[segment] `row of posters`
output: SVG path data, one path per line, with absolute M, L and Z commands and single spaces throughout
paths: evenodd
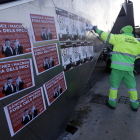
M 9 128 L 11 136 L 13 136 L 42 113 L 46 110 L 45 101 L 43 91 L 44 90 L 48 105 L 50 106 L 61 94 L 67 90 L 67 86 L 64 72 L 89 61 L 93 60 L 93 46 L 92 42 L 86 42 L 86 24 L 87 20 L 72 13 L 56 8 L 57 23 L 58 27 L 58 32 L 56 28 L 55 18 L 51 16 L 42 15 L 29 13 L 29 17 L 30 25 L 32 33 L 33 40 L 35 43 L 53 40 L 66 41 L 70 42 L 60 42 L 61 50 L 62 63 L 64 71 L 45 83 L 44 82 L 43 88 L 41 87 L 37 89 L 4 107 L 4 110 Z M 32 53 L 35 69 L 37 75 L 52 69 L 61 64 L 58 52 L 58 48 L 56 43 L 52 44 L 35 47 L 33 47 L 32 41 L 29 29 L 24 27 L 22 23 L 4 22 L 0 22 L 0 60 L 17 56 L 25 55 L 31 53 Z M 21 92 L 35 86 L 33 67 L 32 61 L 31 57 L 27 59 L 21 59 L 12 61 L 0 62 L 0 100 Z
M 93 60 L 94 56 L 93 49 L 93 42 L 62 42 L 60 43 L 61 49 L 61 53 L 62 61 L 63 69 L 65 72 L 69 70 L 73 69 L 73 68 L 83 64 L 84 63 L 88 62 L 89 61 Z
M 31 53 L 32 51 L 33 46 L 31 40 L 29 29 L 23 27 L 22 23 L 2 22 L 0 22 L 0 53 L 1 51 L 0 59 L 21 55 Z M 58 8 L 56 9 L 57 17 L 58 30 L 59 40 L 62 41 L 71 40 L 75 41 L 82 40 L 86 40 L 86 23 L 84 19 L 75 15 L 71 17 L 73 17 L 71 20 L 74 18 L 77 22 L 75 22 L 73 21 L 71 26 L 68 25 L 70 24 L 69 22 L 70 18 L 66 19 L 63 21 L 61 16 L 63 15 L 64 16 L 65 15 L 63 10 L 58 12 Z M 47 16 L 34 14 L 29 14 L 31 28 L 34 41 L 35 42 L 40 42 L 45 41 L 56 40 L 58 39 L 57 34 L 56 28 L 55 21 L 54 17 Z M 68 30 L 72 30 L 71 31 L 69 34 Z
M 89 22 L 85 19 L 79 16 L 64 10 L 56 7 L 56 9 L 55 7 L 57 19 L 58 31 L 58 36 L 60 41 L 72 40 L 75 41 L 82 40 L 86 41 L 86 28 L 87 24 L 85 23 Z
M 4 110 L 7 121 L 9 128 L 11 136 L 13 136 L 22 129 L 28 124 L 41 114 L 43 112 L 46 110 L 45 99 L 44 100 L 43 88 L 41 87 L 15 101 L 4 107 Z M 54 77 L 54 78 L 47 82 L 43 85 L 48 104 L 50 106 L 67 88 L 64 72 L 61 72 L 61 73 Z M 24 80 L 26 79 L 21 80 L 23 81 L 19 81 L 19 87 L 16 85 L 16 89 L 20 88 L 20 87 L 22 87 L 21 92 L 23 89 L 27 89 L 27 85 Z M 7 90 L 13 90 L 15 85 L 10 82 L 12 81 L 8 81 L 7 88 Z M 21 86 L 20 86 L 21 83 L 23 85 Z
M 28 28 L 24 28 L 22 23 L 4 22 L 0 22 L 0 59 L 9 58 L 15 56 L 23 55 L 25 54 L 32 53 L 33 46 L 32 43 L 29 29 Z M 31 28 L 34 41 L 35 42 L 40 42 L 45 41 L 56 40 L 58 39 L 57 34 L 56 28 L 55 21 L 54 17 L 48 16 L 39 15 L 35 14 L 29 14 Z

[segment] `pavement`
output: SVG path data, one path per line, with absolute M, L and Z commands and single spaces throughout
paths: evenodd
M 98 62 L 92 74 L 92 76 L 98 72 L 102 73 L 102 78 L 90 89 L 86 95 L 84 94 L 81 96 L 79 101 L 69 121 L 69 124 L 78 128 L 78 129 L 73 135 L 69 133 L 66 137 L 61 139 L 74 140 L 140 140 L 140 110 L 137 112 L 132 111 L 130 105 L 128 104 L 120 103 L 118 102 L 120 97 L 123 96 L 129 97 L 129 93 L 128 95 L 127 89 L 123 81 L 121 83 L 118 92 L 118 96 L 117 101 L 116 110 L 112 110 L 105 105 L 95 103 L 91 102 L 91 101 L 96 93 L 101 95 L 108 96 L 109 92 L 109 86 L 110 88 L 109 82 L 110 74 L 111 73 L 106 70 L 105 62 L 100 61 L 102 62 Z M 140 92 L 140 74 L 135 74 L 137 85 L 137 89 L 139 95 Z M 138 94 L 139 98 L 140 100 L 140 94 L 139 96 Z

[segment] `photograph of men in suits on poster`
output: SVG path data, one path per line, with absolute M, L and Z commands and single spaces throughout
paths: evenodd
M 43 65 L 43 67 L 46 70 L 50 68 L 54 67 L 54 61 L 51 56 L 51 57 L 48 59 L 48 57 L 45 57 L 45 60 Z M 49 61 L 48 60 L 49 60 Z
M 25 115 L 23 115 L 22 120 L 22 124 L 24 124 L 24 125 L 28 123 L 30 120 L 30 114 L 28 114 L 28 109 L 25 109 Z
M 33 104 L 33 108 L 32 106 L 31 111 L 30 120 L 34 119 L 37 115 L 37 110 Z
M 42 40 L 48 40 L 48 38 L 45 27 L 42 27 L 42 29 L 41 36 Z
M 62 92 L 62 89 L 60 85 L 58 86 L 58 90 L 59 96 Z
M 62 61 L 64 71 L 67 71 L 73 68 L 72 54 L 72 47 L 68 47 L 70 48 L 65 48 L 61 49 Z
M 18 40 L 16 40 L 15 42 L 14 40 L 14 44 L 15 48 L 14 51 L 14 55 L 24 54 L 23 53 L 23 48 L 20 44 Z
M 20 77 L 19 77 L 15 79 L 16 86 L 15 84 L 15 87 L 13 83 L 12 85 L 12 80 L 13 82 L 12 77 L 8 77 L 7 82 L 8 83 L 5 83 L 4 87 L 3 85 L 3 94 L 5 94 L 5 96 L 9 95 L 15 92 L 17 92 L 24 89 L 23 85 L 24 86 L 23 80 L 22 82 Z
M 14 89 L 15 89 L 15 92 L 19 91 L 24 89 L 23 85 L 24 87 L 24 82 L 20 80 L 22 79 L 19 77 L 15 79 L 16 85 Z
M 47 33 L 45 27 L 42 27 L 42 29 L 41 36 L 42 40 L 52 40 L 52 33 L 51 33 L 49 28 L 47 29 Z
M 87 47 L 83 48 L 85 47 L 82 48 L 81 46 L 82 52 L 82 61 L 84 64 L 87 60 L 88 61 L 86 48 Z
M 66 30 L 66 34 L 64 34 L 64 39 L 67 40 L 71 40 L 71 35 L 69 33 L 69 28 L 67 26 Z
M 47 30 L 47 34 L 48 38 L 46 39 L 51 40 L 52 40 L 52 33 L 51 33 L 49 28 Z
M 54 60 L 53 62 L 52 57 L 50 57 L 49 60 L 50 64 L 50 68 L 54 66 Z
M 58 92 L 56 87 L 55 86 L 54 91 L 53 97 L 56 98 L 59 96 L 59 92 Z
M 77 34 L 75 36 L 75 40 L 80 40 L 80 37 L 78 29 L 76 31 Z
M 14 50 L 12 46 L 10 45 L 11 43 L 10 39 L 8 38 L 5 39 L 5 44 L 3 44 L 2 49 L 2 54 L 6 55 L 4 56 L 7 57 L 15 55 L 14 54 Z
M 13 42 L 14 46 L 14 47 L 11 46 L 11 42 L 9 38 L 6 38 L 5 40 L 5 44 L 3 44 L 2 49 L 2 54 L 4 54 L 6 58 L 7 57 L 16 55 L 23 54 L 23 46 L 21 46 L 18 40 L 16 40 Z
M 74 62 L 75 66 L 79 66 L 77 65 L 81 64 L 81 54 L 79 52 L 75 51 L 74 54 Z M 77 49 L 76 47 L 75 49 Z M 79 48 L 78 47 L 78 49 L 79 49 Z
M 45 57 L 45 62 L 44 60 L 43 68 L 46 70 L 50 68 L 50 65 L 48 61 L 48 57 Z
M 8 77 L 7 82 L 8 83 L 5 83 L 4 87 L 3 85 L 3 94 L 5 94 L 5 96 L 9 95 L 13 93 L 14 93 L 14 84 L 12 84 L 12 77 Z

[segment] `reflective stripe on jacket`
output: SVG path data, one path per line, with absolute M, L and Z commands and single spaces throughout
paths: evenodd
M 140 42 L 135 39 L 133 34 L 129 33 L 125 33 L 116 35 L 107 33 L 102 31 L 98 29 L 96 31 L 103 40 L 106 41 L 114 46 L 113 49 L 113 51 L 111 59 L 112 60 L 111 67 L 112 68 L 120 70 L 129 71 L 133 71 L 134 67 L 134 64 L 136 57 L 140 55 Z

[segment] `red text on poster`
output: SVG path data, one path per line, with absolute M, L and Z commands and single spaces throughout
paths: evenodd
M 35 64 L 36 70 L 37 75 L 48 70 L 53 68 L 59 65 L 60 63 L 58 51 L 56 42 L 55 44 L 52 44 L 38 47 L 34 47 L 33 50 L 34 61 L 36 65 Z
M 35 42 L 41 41 L 42 43 L 42 41 L 57 40 L 58 38 L 57 39 L 57 34 L 55 22 L 55 18 L 51 16 L 42 15 L 34 14 L 29 14 L 29 19 L 30 17 L 32 31 L 33 37 Z
M 64 72 L 62 72 L 55 77 L 43 85 L 44 87 L 45 93 L 47 98 L 48 104 L 49 105 L 51 105 L 63 92 L 67 89 L 67 85 L 66 84 Z
M 24 59 L 22 60 L 12 61 L 0 63 L 0 80 L 1 78 L 0 85 L 0 99 L 2 99 L 17 93 L 27 89 L 34 86 L 34 79 L 32 67 L 32 60 L 30 59 Z
M 11 135 L 12 136 L 16 134 L 19 131 L 26 125 L 36 118 L 37 117 L 44 111 L 46 110 L 46 108 L 43 93 L 42 87 L 34 91 L 21 98 L 10 104 L 5 107 L 4 108 L 4 109 L 8 124 Z
M 24 28 L 22 25 L 22 23 L 18 23 L 4 22 L 0 22 L 0 58 L 4 58 L 20 55 L 28 53 L 31 53 L 31 46 L 30 39 L 30 35 L 27 28 Z

